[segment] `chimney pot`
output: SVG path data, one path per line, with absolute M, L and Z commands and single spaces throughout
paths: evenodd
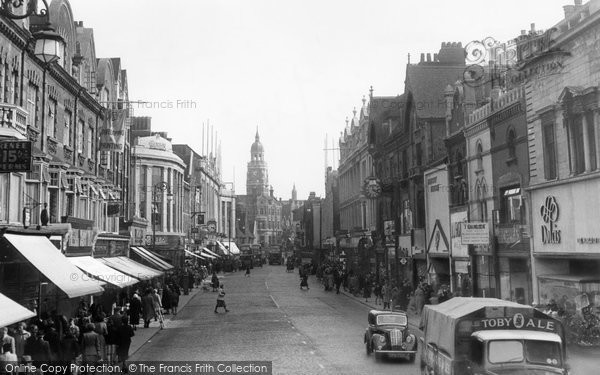
M 526 30 L 521 30 L 521 35 L 526 35 Z
M 458 42 L 457 45 L 458 48 L 462 48 L 462 42 Z
M 431 54 L 429 53 L 427 53 L 427 62 L 431 62 Z
M 574 3 L 576 6 L 581 6 L 582 4 L 582 0 L 575 0 Z
M 535 33 L 536 29 L 535 31 L 535 23 L 531 23 L 530 28 L 531 26 L 531 33 Z

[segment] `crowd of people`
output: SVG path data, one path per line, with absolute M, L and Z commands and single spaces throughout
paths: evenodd
M 124 289 L 118 294 L 109 311 L 105 311 L 105 301 L 89 304 L 82 297 L 76 310 L 71 316 L 61 315 L 57 311 L 43 312 L 35 317 L 8 327 L 0 327 L 0 374 L 9 373 L 7 365 L 52 363 L 64 365 L 75 364 L 95 364 L 99 363 L 122 366 L 123 372 L 128 371 L 124 363 L 128 359 L 131 343 L 140 322 L 143 322 L 143 327 L 148 328 L 153 320 L 162 323 L 163 314 L 177 314 L 180 296 L 188 293 L 190 288 L 199 287 L 204 279 L 209 275 L 209 270 L 214 271 L 212 265 L 202 266 L 189 264 L 183 270 L 172 274 L 160 281 L 155 279 L 153 284 L 134 289 L 129 295 Z
M 384 277 L 379 277 L 374 273 L 361 273 L 351 269 L 347 270 L 344 263 L 340 261 L 325 260 L 319 266 L 313 263 L 297 264 L 301 281 L 301 289 L 308 288 L 307 275 L 314 274 L 317 280 L 322 284 L 325 291 L 335 291 L 339 295 L 341 287 L 346 292 L 350 293 L 357 297 L 363 297 L 366 303 L 374 299 L 375 305 L 381 305 L 383 309 L 392 309 L 406 311 L 410 309 L 416 314 L 420 314 L 424 305 L 432 302 L 432 296 L 436 299 L 437 303 L 441 303 L 453 297 L 447 285 L 441 285 L 436 293 L 422 277 L 415 289 L 406 278 L 398 283 L 391 283 Z M 294 263 L 295 259 L 291 258 L 288 262 L 288 271 Z

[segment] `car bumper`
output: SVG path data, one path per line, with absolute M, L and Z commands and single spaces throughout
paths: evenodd
M 373 351 L 374 353 L 391 354 L 408 355 L 417 353 L 417 351 L 406 351 L 388 350 L 378 350 L 374 349 Z

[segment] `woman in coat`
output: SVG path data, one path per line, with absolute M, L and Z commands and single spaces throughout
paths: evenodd
M 154 308 L 154 301 L 152 295 L 152 290 L 148 289 L 142 301 L 142 307 L 144 323 L 144 328 L 148 328 L 151 320 L 156 318 L 156 312 Z
M 134 331 L 132 326 L 127 323 L 127 318 L 123 317 L 123 322 L 117 331 L 117 353 L 118 361 L 122 366 L 122 368 L 126 370 L 125 363 L 129 356 L 129 351 L 132 339 L 131 339 L 134 335 Z
M 180 295 L 181 293 L 180 289 L 177 284 L 172 284 L 170 290 L 171 288 L 171 307 L 173 315 L 176 315 L 178 311 L 178 307 Z
M 137 290 L 136 290 L 133 295 L 130 302 L 129 311 L 129 321 L 135 331 L 139 322 L 140 316 L 142 309 L 142 302 Z

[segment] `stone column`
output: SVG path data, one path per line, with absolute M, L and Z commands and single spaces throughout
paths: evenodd
M 595 133 L 596 161 L 596 170 L 600 170 L 600 110 L 597 110 L 593 112 L 593 117 Z
M 585 111 L 581 116 L 582 121 L 583 139 L 584 157 L 584 161 L 585 165 L 584 170 L 586 173 L 591 171 L 591 162 L 590 147 L 589 138 L 588 123 L 586 113 Z
M 145 168 L 146 172 L 146 181 L 144 182 L 145 186 L 145 193 L 146 197 L 145 204 L 146 219 L 149 219 L 150 227 L 150 231 L 152 231 L 153 219 L 154 221 L 153 214 L 154 212 L 153 207 L 154 195 L 154 191 L 152 183 L 152 170 L 150 166 L 146 165 L 143 165 L 139 168 Z

